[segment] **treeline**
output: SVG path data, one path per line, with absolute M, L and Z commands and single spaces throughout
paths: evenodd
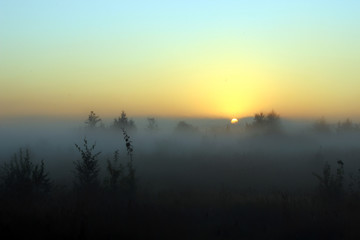
M 359 132 L 360 130 L 360 124 L 354 124 L 352 120 L 348 118 L 343 121 L 340 121 L 337 123 L 335 128 L 332 128 L 330 123 L 326 122 L 328 121 L 323 117 L 322 117 L 316 121 L 313 125 L 313 130 L 316 132 L 321 133 L 325 133 L 325 134 L 334 132 L 335 131 L 337 133 L 344 133 Z
M 120 129 L 118 130 L 124 129 L 130 131 L 135 130 L 136 128 L 134 121 L 132 119 L 128 119 L 127 115 L 126 115 L 125 111 L 122 111 L 119 117 L 115 118 L 110 128 L 115 129 Z M 88 116 L 87 120 L 85 122 L 86 128 L 90 129 L 101 128 L 105 128 L 105 126 L 102 122 L 102 120 L 99 115 L 98 115 L 93 111 L 91 111 Z
M 253 130 L 260 131 L 268 133 L 280 133 L 283 131 L 281 121 L 280 115 L 273 110 L 266 114 L 262 112 L 254 114 L 253 119 L 251 123 L 245 123 L 245 129 L 252 131 Z M 348 118 L 343 121 L 339 121 L 336 125 L 329 123 L 323 116 L 317 120 L 310 126 L 310 130 L 311 130 L 315 133 L 321 134 L 340 133 L 349 133 L 360 132 L 360 124 L 356 124 L 352 122 L 352 120 Z
M 282 120 L 279 114 L 273 110 L 267 113 L 262 112 L 256 113 L 254 115 L 251 122 L 247 122 L 242 126 L 245 131 L 256 133 L 275 134 L 279 134 L 284 133 L 284 130 Z M 315 121 L 312 125 L 309 125 L 310 132 L 311 131 L 318 134 L 343 133 L 353 133 L 360 132 L 360 124 L 355 124 L 349 117 L 343 121 L 340 121 L 336 124 L 330 124 L 323 116 Z M 135 122 L 127 117 L 126 113 L 122 111 L 119 117 L 115 118 L 109 128 L 119 130 L 124 129 L 131 132 L 137 129 Z M 88 116 L 87 120 L 85 122 L 85 127 L 89 129 L 102 128 L 106 128 L 99 115 L 95 114 L 95 112 L 91 111 Z M 177 132 L 200 133 L 200 128 L 182 120 L 177 123 L 174 129 Z M 154 131 L 160 129 L 156 119 L 153 117 L 148 117 L 146 129 Z M 227 130 L 229 130 L 229 125 L 227 125 Z M 239 126 L 239 124 L 234 124 L 235 126 Z

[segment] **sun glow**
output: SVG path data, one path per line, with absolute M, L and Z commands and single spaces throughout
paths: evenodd
M 360 113 L 357 106 L 360 72 L 358 67 L 360 46 L 355 39 L 360 38 L 360 31 L 354 31 L 360 21 L 360 16 L 357 11 L 360 1 L 344 4 L 339 1 L 332 1 L 324 7 L 323 1 L 312 1 L 308 4 L 303 1 L 209 1 L 204 11 L 203 1 L 143 1 L 141 8 L 136 1 L 110 1 L 109 5 L 82 0 L 61 4 L 56 1 L 26 1 L 20 6 L 17 1 L 0 1 L 0 20 L 1 49 L 0 60 L 0 117 L 23 116 L 85 116 L 92 110 L 103 117 L 115 117 L 123 108 L 130 116 L 145 117 L 150 116 L 216 118 L 231 120 L 235 116 L 240 118 L 251 116 L 257 112 L 274 109 L 284 117 L 316 118 L 320 115 L 329 118 L 360 118 Z M 252 2 L 263 2 L 265 11 L 260 10 L 262 16 L 253 20 L 259 13 L 258 4 Z M 307 12 L 307 21 L 302 21 L 304 12 Z M 62 13 L 69 14 L 65 20 Z
M 235 124 L 238 123 L 238 119 L 234 118 L 231 120 L 231 124 Z

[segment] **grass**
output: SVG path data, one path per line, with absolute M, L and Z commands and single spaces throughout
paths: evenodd
M 358 224 L 360 220 L 360 206 L 359 191 L 354 187 L 349 190 L 345 187 L 346 178 L 343 161 L 338 160 L 335 173 L 327 162 L 321 174 L 314 173 L 318 185 L 314 192 L 302 193 L 292 193 L 284 191 L 275 191 L 267 193 L 243 192 L 233 192 L 223 184 L 220 189 L 205 190 L 196 188 L 180 189 L 175 188 L 157 191 L 142 188 L 138 184 L 134 161 L 135 157 L 133 145 L 129 135 L 123 129 L 123 138 L 126 149 L 127 159 L 121 159 L 119 150 L 114 151 L 113 158 L 107 161 L 107 181 L 101 181 L 99 173 L 100 152 L 95 151 L 96 144 L 89 145 L 85 138 L 82 146 L 75 145 L 82 158 L 74 163 L 77 188 L 96 190 L 87 192 L 86 197 L 73 191 L 53 186 L 51 192 L 45 190 L 51 180 L 46 173 L 44 162 L 34 164 L 29 150 L 21 150 L 7 163 L 3 166 L 0 205 L 0 228 L 3 234 L 11 234 L 12 238 L 33 236 L 37 238 L 68 239 L 142 239 L 146 238 L 165 239 L 358 239 L 360 235 Z M 46 198 L 40 200 L 32 193 L 36 188 L 48 193 Z M 9 201 L 8 190 L 22 195 L 16 195 L 17 201 Z M 351 186 L 356 185 L 359 178 L 352 175 L 353 182 Z

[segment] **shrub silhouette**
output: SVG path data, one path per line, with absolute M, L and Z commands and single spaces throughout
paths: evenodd
M 102 152 L 93 153 L 96 143 L 89 147 L 86 138 L 84 138 L 83 148 L 76 144 L 75 145 L 78 151 L 80 152 L 82 161 L 78 160 L 74 162 L 76 171 L 75 173 L 76 177 L 75 186 L 78 190 L 91 191 L 96 189 L 99 185 L 99 180 L 98 176 L 100 169 L 97 158 Z
M 44 194 L 49 192 L 51 188 L 51 184 L 47 173 L 45 173 L 43 160 L 40 164 L 35 164 L 31 161 L 30 152 L 29 148 L 24 150 L 20 149 L 18 154 L 15 153 L 10 161 L 2 166 L 2 172 L 1 177 L 3 185 L 3 189 L 5 193 L 19 198 L 32 196 Z
M 328 201 L 336 200 L 340 198 L 344 195 L 343 180 L 344 182 L 344 163 L 340 160 L 337 161 L 338 167 L 336 171 L 336 175 L 332 174 L 331 171 L 331 167 L 328 162 L 326 162 L 323 168 L 323 172 L 322 176 L 315 173 L 312 174 L 318 179 L 319 183 L 319 190 L 320 196 L 323 200 Z
M 105 181 L 105 182 L 109 187 L 111 191 L 116 192 L 120 189 L 124 176 L 124 167 L 121 163 L 119 157 L 119 151 L 117 150 L 114 152 L 113 161 L 107 160 L 107 171 L 109 175 L 109 176 Z

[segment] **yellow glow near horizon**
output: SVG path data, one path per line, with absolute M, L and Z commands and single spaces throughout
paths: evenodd
M 231 120 L 231 124 L 235 124 L 238 123 L 238 119 L 234 118 Z
M 115 117 L 124 109 L 129 116 L 195 117 L 209 117 L 226 118 L 251 116 L 258 111 L 268 112 L 273 109 L 283 117 L 295 117 L 360 118 L 360 112 L 357 106 L 360 86 L 360 72 L 358 67 L 360 48 L 356 41 L 360 36 L 358 29 L 360 18 L 356 11 L 360 3 L 338 4 L 321 4 L 314 1 L 260 1 L 263 8 L 253 1 L 208 1 L 205 9 L 202 1 L 191 2 L 192 8 L 187 7 L 190 1 L 144 1 L 141 7 L 130 1 L 116 1 L 110 4 L 90 3 L 80 0 L 69 3 L 48 3 L 28 1 L 20 5 L 7 0 L 6 4 L 0 3 L 0 31 L 2 47 L 0 57 L 0 117 L 33 115 L 68 116 L 86 115 L 91 109 L 103 117 Z

